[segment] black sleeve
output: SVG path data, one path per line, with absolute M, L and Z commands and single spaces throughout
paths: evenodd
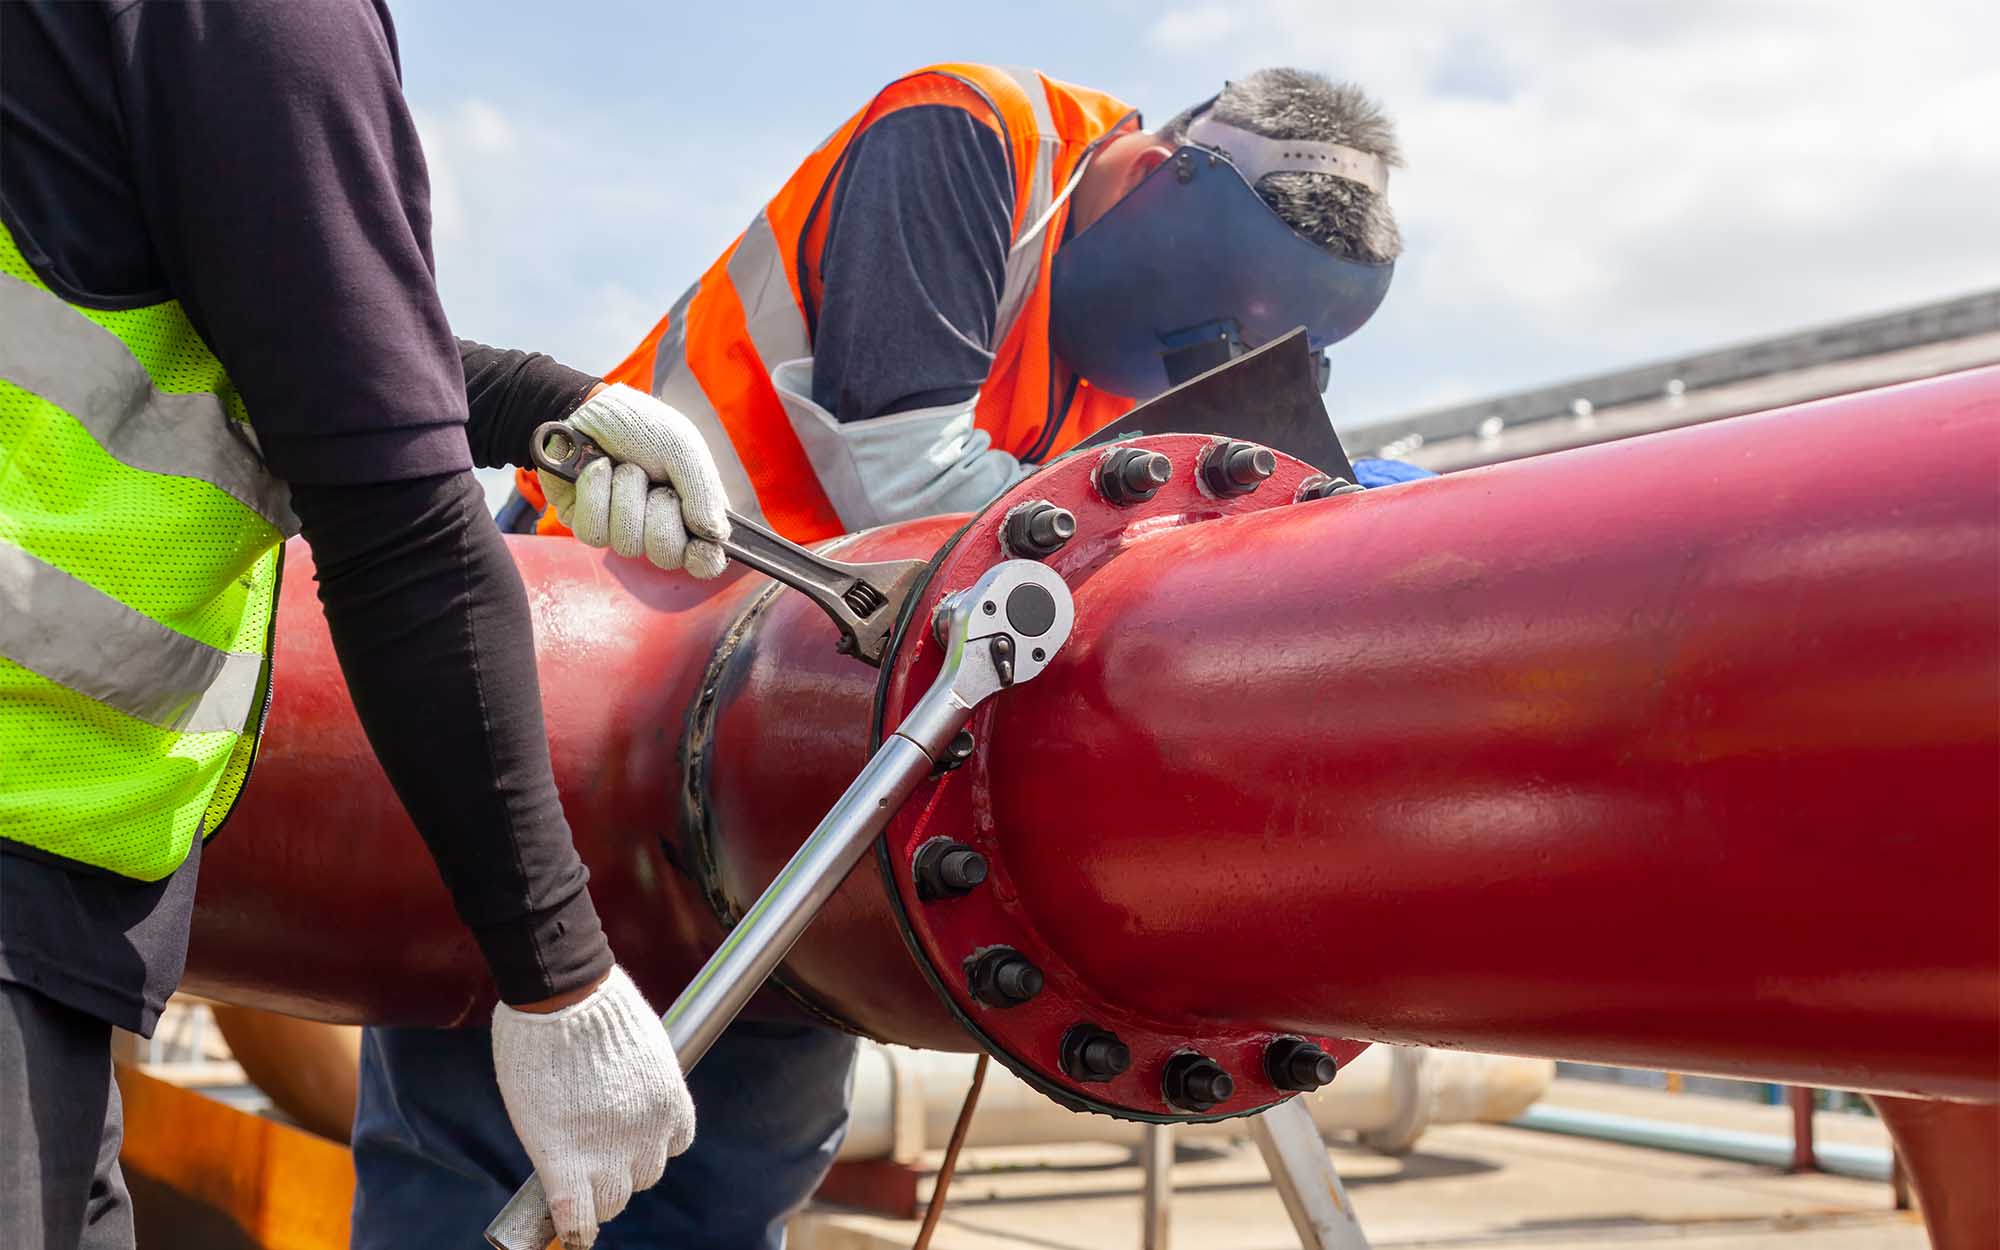
M 168 285 L 239 387 L 271 470 L 292 483 L 386 482 L 467 468 L 466 400 L 454 342 L 436 291 L 430 247 L 429 186 L 418 135 L 401 91 L 393 33 L 386 12 L 365 0 L 191 4 L 141 1 L 116 13 L 112 49 L 122 121 L 139 199 Z
M 456 473 L 376 485 L 295 487 L 292 500 L 314 554 L 321 600 L 351 696 L 379 760 L 436 861 L 457 908 L 482 949 L 504 1001 L 530 1002 L 588 985 L 608 970 L 612 959 L 558 800 L 548 756 L 530 622 L 523 585 L 471 473 Z
M 361 721 L 509 1002 L 529 1001 L 587 985 L 611 960 L 551 781 L 525 593 L 470 474 L 465 381 L 433 281 L 427 172 L 400 86 L 387 13 L 363 0 L 315 0 L 311 3 L 134 4 L 116 14 L 113 31 L 121 110 L 141 201 L 168 283 L 242 392 L 268 465 L 293 486 L 293 503 L 318 566 L 321 602 Z
M 902 109 L 869 126 L 851 146 L 835 193 L 822 257 L 823 292 L 815 325 L 813 400 L 843 423 L 967 399 L 983 385 L 993 363 L 992 338 L 1012 231 L 1014 194 L 1005 151 L 996 133 L 961 109 L 938 105 Z
M 500 349 L 459 338 L 458 345 L 469 406 L 467 435 L 474 464 L 485 469 L 525 464 L 532 429 L 544 422 L 566 418 L 602 379 L 560 364 L 549 356 L 525 351 Z

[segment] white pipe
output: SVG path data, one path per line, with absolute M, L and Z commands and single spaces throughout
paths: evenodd
M 1343 1067 L 1333 1084 L 1303 1098 L 1323 1136 L 1338 1132 L 1359 1133 L 1364 1144 L 1388 1153 L 1407 1152 L 1430 1124 L 1473 1120 L 1500 1122 L 1518 1117 L 1547 1090 L 1555 1072 L 1550 1061 L 1376 1045 Z M 913 1160 L 926 1149 L 943 1147 L 961 1106 L 975 1057 L 967 1054 L 920 1051 L 863 1042 L 857 1064 L 849 1130 L 839 1158 Z M 1001 1146 L 1095 1140 L 1138 1145 L 1144 1128 L 1140 1123 L 1067 1111 L 997 1065 L 990 1069 L 967 1139 L 967 1146 Z M 1240 1120 L 1178 1126 L 1175 1134 L 1192 1138 L 1240 1135 L 1246 1130 Z
M 1758 1164 L 1783 1170 L 1791 1165 L 1794 1143 L 1790 1137 L 1627 1116 L 1569 1107 L 1532 1107 L 1511 1122 L 1518 1127 Z M 1882 1147 L 1815 1141 L 1814 1152 L 1818 1171 L 1868 1180 L 1888 1181 L 1893 1167 L 1891 1152 Z

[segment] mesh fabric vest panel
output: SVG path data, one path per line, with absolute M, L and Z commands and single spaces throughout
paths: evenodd
M 230 809 L 250 768 L 268 686 L 269 637 L 284 533 L 292 529 L 283 493 L 257 461 L 240 397 L 176 301 L 110 311 L 64 302 L 28 266 L 10 231 L 0 228 L 0 297 L 7 299 L 10 345 L 0 345 L 0 608 L 10 619 L 0 623 L 0 837 L 55 856 L 142 880 L 160 880 L 183 862 L 196 835 L 214 832 Z

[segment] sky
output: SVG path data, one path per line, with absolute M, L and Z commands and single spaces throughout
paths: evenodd
M 1361 84 L 1395 119 L 1406 160 L 1389 189 L 1406 246 L 1384 308 L 1334 352 L 1328 407 L 1344 426 L 2000 285 L 2000 4 L 1866 2 L 1442 0 L 1356 5 L 1330 0 L 1207 0 L 1146 6 L 1121 0 L 733 5 L 525 0 L 394 0 L 405 81 L 431 164 L 440 287 L 456 330 L 481 341 L 545 351 L 581 369 L 609 370 L 729 242 L 814 145 L 892 77 L 943 59 L 1024 65 L 1128 99 L 1155 125 L 1259 65 L 1291 64 Z

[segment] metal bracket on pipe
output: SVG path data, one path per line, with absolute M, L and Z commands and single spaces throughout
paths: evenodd
M 947 655 L 939 676 L 700 970 L 662 1019 L 683 1069 L 691 1069 L 781 962 L 902 803 L 945 757 L 946 748 L 982 701 L 1003 689 L 1039 676 L 1069 637 L 1074 609 L 1068 587 L 1056 572 L 1033 560 L 1013 560 L 997 565 L 958 595 L 941 618 Z M 485 1230 L 486 1241 L 498 1250 L 544 1250 L 556 1235 L 539 1175 L 530 1177 Z

